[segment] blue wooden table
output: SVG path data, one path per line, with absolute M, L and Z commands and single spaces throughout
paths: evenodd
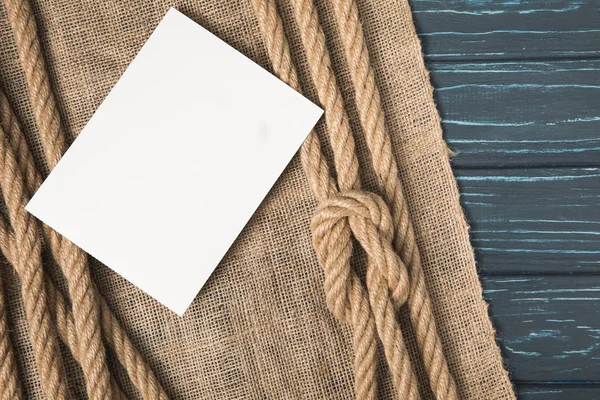
M 436 92 L 436 100 L 442 116 L 446 140 L 457 154 L 453 161 L 471 231 L 486 299 L 490 302 L 490 313 L 498 332 L 498 339 L 521 400 L 579 400 L 600 399 L 600 0 L 575 1 L 555 0 L 452 0 L 412 0 L 411 4 Z

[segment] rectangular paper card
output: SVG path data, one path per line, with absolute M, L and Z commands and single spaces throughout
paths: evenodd
M 59 163 L 27 205 L 28 211 L 179 315 L 186 310 L 322 114 L 322 110 L 246 57 L 176 10 L 171 8 Z

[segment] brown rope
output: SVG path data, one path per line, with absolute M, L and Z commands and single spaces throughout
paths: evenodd
M 399 398 L 414 399 L 419 398 L 417 382 L 412 369 L 408 353 L 405 347 L 400 327 L 396 319 L 396 313 L 401 305 L 406 301 L 408 294 L 408 282 L 398 285 L 399 290 L 390 295 L 386 275 L 395 275 L 399 268 L 399 259 L 392 247 L 393 233 L 390 214 L 387 206 L 379 196 L 367 192 L 347 191 L 330 198 L 318 207 L 313 220 L 312 226 L 317 252 L 323 254 L 331 254 L 331 246 L 335 247 L 339 241 L 335 232 L 335 225 L 343 220 L 348 220 L 353 233 L 368 255 L 367 282 L 370 304 L 375 316 L 376 326 Z M 395 279 L 400 279 L 397 275 Z
M 31 194 L 31 189 L 28 184 L 37 173 L 35 169 L 32 157 L 17 119 L 4 93 L 0 90 L 0 125 L 2 129 L 2 150 L 8 154 L 8 159 L 16 161 L 14 169 L 8 170 L 2 167 L 0 174 L 14 174 L 13 179 L 22 183 L 25 193 L 22 199 L 22 208 L 29 201 Z M 82 361 L 75 329 L 71 315 L 69 320 L 64 318 L 68 312 L 63 300 L 62 306 L 57 310 L 56 325 L 59 335 L 63 341 L 72 352 L 77 361 Z M 20 257 L 18 245 L 9 223 L 5 218 L 0 217 L 0 249 L 11 264 L 15 265 Z M 56 305 L 57 289 L 46 276 L 46 287 L 50 306 Z M 115 388 L 116 383 L 112 382 Z
M 352 324 L 354 328 L 354 344 L 355 360 L 354 365 L 356 398 L 373 400 L 376 396 L 376 338 L 374 317 L 371 311 L 366 291 L 355 272 L 350 266 L 350 259 L 352 252 L 351 233 L 348 220 L 342 218 L 331 230 L 337 237 L 338 246 L 329 246 L 329 253 L 318 252 L 319 261 L 325 272 L 325 288 L 327 304 L 332 313 L 340 320 Z M 270 0 L 253 0 L 252 3 L 263 35 L 274 72 L 285 82 L 295 89 L 300 90 L 297 73 L 292 61 L 289 46 L 283 30 L 282 22 L 276 10 L 275 2 Z M 318 201 L 322 203 L 337 195 L 338 190 L 331 176 L 316 133 L 312 130 L 300 149 L 301 161 L 311 187 Z M 357 168 L 357 162 L 350 160 L 349 162 Z M 315 241 L 316 245 L 324 241 Z M 358 179 L 356 175 L 351 180 Z
M 76 332 L 72 315 L 68 307 L 64 302 L 64 298 L 58 292 L 58 290 L 51 279 L 47 278 L 46 284 L 48 293 L 49 303 L 55 306 L 55 317 L 57 330 L 60 337 L 63 342 L 69 349 L 77 361 L 81 363 L 81 352 L 78 351 L 79 347 Z M 0 242 L 0 248 L 10 262 L 15 262 L 19 256 L 17 245 L 15 241 L 14 236 L 4 218 L 0 218 L 0 234 L 3 238 Z M 119 399 L 126 399 L 126 397 L 122 392 L 116 381 L 112 378 L 111 384 L 113 388 L 113 393 L 117 393 Z M 17 379 L 16 370 L 13 376 Z
M 325 43 L 325 38 L 312 2 L 299 1 L 294 4 L 296 17 L 307 54 L 308 62 L 319 98 L 325 109 L 325 116 L 341 193 L 330 192 L 320 197 L 318 191 L 329 178 L 329 172 L 319 147 L 311 149 L 315 134 L 311 133 L 301 151 L 304 167 L 312 187 L 321 203 L 317 209 L 312 225 L 314 242 L 318 257 L 326 272 L 326 292 L 328 272 L 338 270 L 340 262 L 348 262 L 352 251 L 347 224 L 368 254 L 367 282 L 370 304 L 374 314 L 376 327 L 392 374 L 393 381 L 400 397 L 414 399 L 419 397 L 417 384 L 404 343 L 399 325 L 396 320 L 395 313 L 408 297 L 408 279 L 406 271 L 392 248 L 393 231 L 387 206 L 378 196 L 360 191 L 358 167 L 353 138 L 341 96 L 339 92 Z M 253 0 L 254 7 L 275 72 L 283 80 L 293 87 L 298 88 L 297 76 L 292 64 L 288 45 L 274 0 Z M 357 388 L 365 385 L 355 372 Z M 329 308 L 336 314 L 328 299 Z M 338 280 L 342 286 L 346 281 Z M 344 292 L 341 286 L 337 292 Z M 357 389 L 357 398 L 361 398 Z
M 54 284 L 51 279 L 47 278 L 47 283 L 48 295 L 51 304 L 55 305 L 55 316 L 57 328 L 60 337 L 63 342 L 69 349 L 77 361 L 81 362 L 82 353 L 78 351 L 79 347 L 77 340 L 77 336 L 72 315 L 62 296 Z M 18 251 L 14 236 L 3 218 L 0 218 L 0 233 L 4 240 L 1 241 L 0 248 L 9 261 L 14 261 L 18 256 Z M 113 393 L 117 393 L 117 399 L 125 399 L 127 398 L 122 392 L 116 381 L 111 376 L 111 384 L 113 388 Z
M 129 377 L 145 399 L 166 399 L 167 397 L 153 373 L 128 337 L 118 321 L 114 316 L 104 298 L 99 296 L 102 321 L 102 330 L 105 340 L 114 350 L 118 360 L 124 366 Z M 22 176 L 23 184 L 27 191 L 25 204 L 41 183 L 41 178 L 38 172 L 24 136 L 4 94 L 0 90 L 0 106 L 1 114 L 0 123 L 10 120 L 9 129 L 4 129 L 4 134 L 9 146 L 9 150 L 13 152 L 20 168 L 15 171 Z M 72 313 L 64 297 L 53 282 L 48 277 L 46 285 L 50 302 L 55 308 L 55 319 L 60 337 L 71 351 L 78 362 L 82 362 L 82 355 L 79 351 L 78 337 Z M 12 264 L 16 259 L 16 245 L 13 234 L 9 230 L 5 221 L 0 218 L 0 248 Z M 115 393 L 121 398 L 125 398 L 113 378 L 111 385 Z
M 118 359 L 125 368 L 129 377 L 145 399 L 167 399 L 166 394 L 159 383 L 154 374 L 132 342 L 110 309 L 106 301 L 95 286 L 94 288 L 100 303 L 104 340 L 115 350 Z M 20 131 L 15 129 L 13 135 L 15 144 L 13 146 L 21 168 L 26 171 L 25 180 L 29 196 L 32 196 L 41 184 L 42 180 L 24 137 L 19 137 Z M 67 307 L 64 298 L 50 279 L 48 285 L 49 292 L 55 293 L 57 322 L 59 333 L 63 323 L 69 326 L 69 332 L 76 332 L 72 313 Z M 43 230 L 51 229 L 44 225 Z
M 73 244 L 46 226 L 43 227 L 49 241 L 52 254 L 67 280 L 72 309 L 72 314 L 66 311 L 66 303 L 60 295 L 56 296 L 57 314 L 73 322 L 73 329 L 67 333 L 67 340 L 69 335 L 76 334 L 78 351 L 74 354 L 82 366 L 87 384 L 88 394 L 91 399 L 107 399 L 121 397 L 122 394 L 112 382 L 106 361 L 105 350 L 102 341 L 103 331 L 107 341 L 114 347 L 119 359 L 126 369 L 132 381 L 144 398 L 155 399 L 166 399 L 167 397 L 152 371 L 135 348 L 93 283 L 90 276 L 87 255 Z M 10 21 L 14 29 L 17 47 L 29 86 L 30 98 L 45 150 L 46 161 L 50 169 L 54 167 L 66 149 L 64 134 L 61 129 L 59 115 L 42 54 L 35 21 L 28 1 L 20 0 L 7 0 L 6 4 Z M 28 156 L 29 150 L 18 147 L 16 151 L 19 163 L 23 165 L 25 178 L 32 194 L 42 181 L 32 159 Z
M 336 317 L 354 325 L 356 390 L 357 398 L 375 398 L 375 328 L 380 336 L 396 389 L 402 398 L 418 399 L 417 385 L 396 317 L 399 308 L 409 297 L 411 316 L 434 392 L 444 398 L 456 398 L 454 384 L 447 367 L 436 331 L 411 224 L 399 181 L 388 135 L 383 126 L 383 115 L 355 6 L 336 3 L 336 13 L 343 13 L 342 31 L 360 36 L 344 41 L 356 89 L 359 112 L 370 150 L 379 156 L 373 162 L 386 199 L 391 206 L 391 215 L 386 203 L 375 194 L 360 191 L 359 170 L 352 134 L 335 78 L 314 4 L 309 0 L 297 0 L 294 6 L 311 73 L 321 102 L 325 108 L 340 193 L 331 177 L 316 134 L 312 133 L 302 147 L 300 158 L 319 203 L 312 226 L 318 257 L 326 272 L 327 304 Z M 2 220 L 0 228 L 6 235 L 2 250 L 22 269 L 24 281 L 45 292 L 44 281 L 48 282 L 48 292 L 39 296 L 46 303 L 49 297 L 55 306 L 60 335 L 84 369 L 90 399 L 123 397 L 122 393 L 109 372 L 102 340 L 103 332 L 139 390 L 153 398 L 166 398 L 164 392 L 125 334 L 91 281 L 85 253 L 52 230 L 45 227 L 53 255 L 66 277 L 73 310 L 71 314 L 63 297 L 53 284 L 42 276 L 40 242 L 33 239 L 32 232 L 37 232 L 37 224 L 24 210 L 24 192 L 38 187 L 40 180 L 32 160 L 18 146 L 11 153 L 5 137 L 0 144 L 4 157 L 1 163 L 11 178 L 2 185 L 9 212 L 9 224 Z M 29 86 L 32 104 L 45 148 L 46 161 L 50 169 L 54 167 L 66 148 L 59 116 L 42 55 L 34 19 L 28 2 L 23 0 L 7 0 L 7 7 Z M 275 71 L 283 80 L 298 89 L 297 74 L 292 64 L 288 44 L 273 0 L 253 0 Z M 368 295 L 350 265 L 352 232 L 368 254 L 367 284 Z M 58 364 L 52 362 L 39 368 L 55 368 L 59 373 L 47 373 L 45 389 L 52 399 L 67 395 Z M 39 258 L 39 274 L 28 280 L 28 266 L 21 261 L 23 248 L 35 259 Z M 407 272 L 402 260 L 411 266 L 410 294 Z M 27 315 L 31 327 L 43 323 Z M 23 165 L 24 172 L 17 178 L 19 165 Z
M 392 150 L 391 140 L 385 124 L 385 119 L 379 92 L 375 80 L 374 70 L 371 65 L 357 6 L 356 0 L 333 0 L 332 4 L 341 33 L 347 61 L 354 86 L 357 108 L 381 191 L 391 211 L 395 233 L 394 246 L 404 262 L 409 266 L 411 285 L 410 295 L 408 300 L 410 316 L 415 330 L 417 341 L 429 379 L 431 388 L 437 399 L 457 399 L 455 383 L 449 371 L 436 326 L 422 268 L 414 231 L 399 177 L 398 168 Z
M 4 293 L 4 285 L 0 278 L 0 319 L 0 388 L 2 388 L 2 399 L 10 400 L 14 399 L 19 400 L 23 398 L 23 393 L 20 382 L 14 351 L 9 334 L 7 308 Z M 0 91 L 0 133 L 18 127 L 15 119 L 8 105 L 3 102 L 4 96 Z M 4 229 L 0 233 L 0 246 L 2 249 L 9 239 L 9 235 L 4 233 L 10 231 L 9 224 L 5 222 L 3 216 L 2 221 Z M 13 243 L 15 235 L 11 235 Z
M 67 280 L 69 293 L 71 299 L 75 324 L 80 343 L 81 351 L 86 352 L 82 357 L 82 366 L 86 380 L 88 394 L 91 400 L 111 399 L 110 376 L 106 360 L 105 350 L 102 343 L 98 302 L 95 297 L 87 264 L 87 255 L 72 243 L 53 231 L 49 231 L 50 240 L 56 260 Z M 29 2 L 25 0 L 7 0 L 6 4 L 9 18 L 14 31 L 18 51 L 29 87 L 30 98 L 44 147 L 47 163 L 50 169 L 55 167 L 67 147 L 62 133 L 59 115 L 46 70 L 37 32 L 37 28 Z
M 11 261 L 21 280 L 21 290 L 34 352 L 39 370 L 42 386 L 49 398 L 56 399 L 68 399 L 68 391 L 57 341 L 57 333 L 50 314 L 48 294 L 45 285 L 45 277 L 42 265 L 42 246 L 39 234 L 39 223 L 25 209 L 27 194 L 24 180 L 19 168 L 14 154 L 11 150 L 8 142 L 6 130 L 11 130 L 17 128 L 17 123 L 5 105 L 5 101 L 0 101 L 0 134 L 0 185 L 7 209 L 9 228 L 13 236 L 16 250 Z
M 9 333 L 7 310 L 7 305 L 4 296 L 4 285 L 0 276 L 0 366 L 0 389 L 0 398 L 4 400 L 19 400 L 23 398 L 23 394 L 21 388 L 18 370 L 13 348 Z M 0 237 L 0 243 L 5 240 L 3 233 Z
M 367 274 L 367 284 L 371 306 L 375 316 L 376 324 L 395 387 L 402 398 L 415 399 L 419 397 L 417 383 L 404 342 L 400 327 L 396 319 L 394 309 L 398 309 L 408 294 L 408 283 L 407 272 L 397 256 L 386 257 L 383 249 L 388 241 L 391 246 L 391 237 L 387 238 L 384 231 L 375 228 L 378 238 L 367 246 L 365 242 L 360 240 L 361 233 L 352 230 L 367 252 L 369 259 Z M 328 125 L 335 127 L 329 130 L 333 151 L 342 154 L 334 157 L 336 172 L 346 171 L 349 165 L 341 161 L 356 159 L 353 139 L 341 94 L 338 89 L 326 44 L 324 33 L 319 23 L 317 11 L 312 0 L 296 0 L 292 2 L 295 16 L 306 53 L 308 65 L 316 88 L 319 99 L 325 108 L 325 118 Z M 377 203 L 357 202 L 356 207 L 373 205 Z M 376 209 L 370 209 L 370 217 L 376 215 Z M 318 224 L 318 211 L 312 225 Z M 358 189 L 359 185 L 357 179 L 352 187 Z M 339 185 L 341 190 L 348 190 L 348 186 Z M 372 225 L 377 226 L 376 220 L 371 220 Z M 365 213 L 363 217 L 366 221 L 369 216 Z M 351 197 L 351 193 L 344 193 Z

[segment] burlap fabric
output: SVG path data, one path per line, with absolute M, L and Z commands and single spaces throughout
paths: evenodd
M 314 254 L 309 226 L 315 203 L 296 156 L 182 319 L 175 315 L 107 268 L 95 262 L 92 273 L 112 307 L 173 398 L 283 398 L 345 399 L 353 397 L 352 335 L 349 327 L 336 320 L 326 308 L 323 291 L 323 274 Z M 359 0 L 359 6 L 401 174 L 415 228 L 445 353 L 462 399 L 514 399 L 513 390 L 503 365 L 482 295 L 465 221 L 422 56 L 408 4 L 404 1 Z M 268 69 L 268 61 L 259 27 L 248 0 L 178 1 L 113 0 L 87 3 L 75 0 L 37 0 L 33 2 L 46 57 L 66 130 L 75 138 L 171 5 L 177 8 Z M 39 162 L 43 163 L 23 74 L 4 7 L 0 5 L 0 79 L 22 121 Z M 3 266 L 13 338 L 28 399 L 42 397 L 16 278 L 7 264 Z M 357 137 L 358 155 L 362 166 L 370 165 L 355 106 L 343 50 L 328 0 L 317 1 L 337 75 Z M 317 99 L 307 75 L 303 49 L 288 2 L 281 1 L 281 11 L 308 98 Z M 85 398 L 85 388 L 79 367 L 64 353 L 74 393 Z M 379 368 L 381 398 L 393 398 L 385 368 Z M 405 309 L 400 316 L 409 345 L 417 355 Z M 369 191 L 374 187 L 374 173 L 363 167 L 361 180 Z M 116 376 L 133 399 L 136 394 L 122 372 Z M 357 270 L 364 270 L 364 258 L 360 253 L 354 260 Z M 413 364 L 421 378 L 424 373 L 415 355 Z M 423 398 L 431 398 L 426 385 L 422 385 Z M 218 188 L 207 188 L 207 195 L 218 195 Z M 322 125 L 317 133 L 326 135 Z

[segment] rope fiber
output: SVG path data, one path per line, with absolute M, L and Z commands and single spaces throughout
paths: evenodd
M 36 166 L 20 126 L 6 96 L 0 91 L 0 183 L 8 215 L 0 218 L 0 248 L 21 279 L 22 292 L 33 348 L 45 394 L 50 399 L 69 399 L 70 395 L 57 341 L 59 337 L 83 369 L 88 397 L 94 400 L 127 398 L 108 369 L 104 341 L 113 348 L 117 358 L 143 399 L 168 399 L 153 372 L 131 341 L 91 279 L 87 255 L 82 250 L 47 226 L 40 223 L 25 211 L 25 206 L 42 182 L 42 174 Z M 51 88 L 31 7 L 27 0 L 5 0 L 8 16 L 14 32 L 16 45 L 28 84 L 31 104 L 42 141 L 46 165 L 43 176 L 56 165 L 66 149 L 66 136 L 61 126 L 58 108 Z M 16 399 L 22 395 L 14 355 L 7 332 L 6 313 L 0 315 L 0 386 L 9 388 Z M 43 246 L 47 248 L 66 279 L 68 292 L 66 297 L 45 273 L 42 264 L 41 250 Z
M 353 135 L 331 64 L 324 33 L 321 27 L 313 0 L 292 0 L 293 11 L 304 47 L 307 65 L 325 114 L 339 190 L 326 188 L 334 186 L 325 157 L 321 152 L 316 133 L 312 132 L 301 149 L 301 159 L 307 178 L 319 203 L 312 222 L 313 240 L 319 261 L 325 271 L 325 289 L 329 308 L 338 319 L 345 322 L 354 322 L 343 313 L 348 297 L 330 295 L 331 288 L 335 286 L 335 294 L 347 293 L 354 282 L 346 278 L 355 275 L 351 270 L 352 234 L 367 253 L 367 271 L 366 282 L 368 297 L 362 296 L 359 301 L 368 302 L 399 399 L 419 399 L 418 382 L 413 371 L 397 317 L 398 310 L 407 302 L 410 317 L 435 399 L 452 400 L 457 398 L 454 381 L 449 371 L 435 323 L 410 216 L 403 193 L 389 134 L 385 127 L 385 119 L 355 0 L 332 0 L 333 8 L 340 30 L 354 88 L 359 116 L 383 197 L 361 190 Z M 253 5 L 274 73 L 296 90 L 301 90 L 281 18 L 277 11 L 276 0 L 252 0 Z M 357 399 L 367 398 L 363 388 L 373 388 L 368 397 L 375 398 L 375 376 L 362 374 L 356 367 L 364 364 L 358 351 L 363 344 L 355 341 L 355 393 Z
M 355 0 L 331 0 L 341 36 L 353 86 L 357 109 L 381 195 L 364 190 L 361 185 L 354 137 L 342 95 L 332 68 L 329 51 L 313 0 L 291 0 L 294 17 L 299 29 L 309 73 L 324 110 L 328 141 L 333 153 L 333 167 L 329 166 L 316 131 L 311 131 L 300 150 L 300 158 L 310 186 L 318 202 L 311 225 L 314 248 L 325 275 L 324 287 L 327 305 L 334 317 L 353 326 L 355 395 L 357 399 L 375 399 L 377 395 L 378 342 L 382 347 L 397 398 L 420 400 L 419 385 L 398 319 L 399 310 L 406 305 L 432 392 L 437 400 L 453 400 L 457 398 L 455 385 L 447 364 L 436 326 L 415 236 L 391 143 Z M 5 0 L 19 55 L 29 89 L 30 100 L 44 150 L 44 165 L 41 171 L 35 163 L 20 125 L 6 96 L 0 91 L 0 186 L 6 209 L 0 216 L 0 249 L 19 277 L 30 338 L 43 390 L 49 399 L 71 399 L 58 342 L 59 338 L 83 369 L 88 397 L 93 400 L 127 398 L 108 367 L 105 345 L 109 345 L 143 399 L 167 400 L 167 396 L 153 372 L 129 338 L 91 278 L 88 257 L 82 250 L 25 211 L 25 206 L 50 170 L 55 167 L 67 148 L 67 141 L 43 56 L 33 13 L 28 0 Z M 281 18 L 278 14 L 276 0 L 251 0 L 274 72 L 292 88 L 302 91 Z M 1 399 L 22 399 L 24 395 L 10 334 L 3 285 L 0 275 L 0 387 L 4 388 Z M 65 294 L 43 270 L 42 248 L 47 248 L 68 284 Z M 354 238 L 364 250 L 367 258 L 366 278 L 364 284 L 351 265 Z

